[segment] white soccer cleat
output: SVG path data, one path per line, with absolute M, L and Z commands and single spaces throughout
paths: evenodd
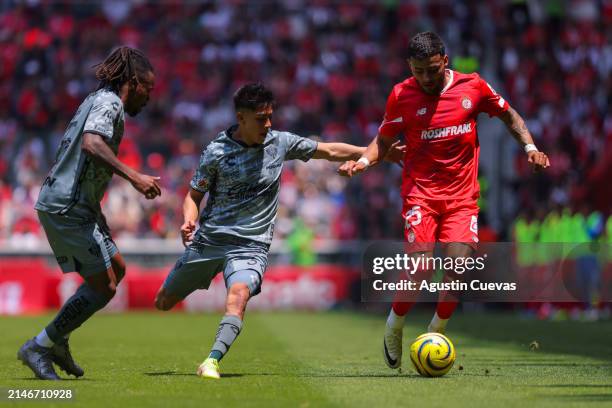
M 197 375 L 205 379 L 220 379 L 219 365 L 218 360 L 212 358 L 208 358 L 197 368 Z
M 392 369 L 396 369 L 401 366 L 402 346 L 403 328 L 397 329 L 392 328 L 387 325 L 385 329 L 385 333 L 383 343 L 383 354 L 386 365 Z

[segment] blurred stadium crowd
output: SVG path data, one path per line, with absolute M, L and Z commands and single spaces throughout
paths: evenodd
M 119 44 L 140 48 L 148 55 L 156 70 L 156 86 L 150 104 L 137 118 L 128 118 L 119 158 L 149 174 L 161 176 L 164 189 L 160 200 L 145 201 L 129 184 L 115 176 L 103 207 L 114 236 L 176 238 L 182 220 L 181 204 L 202 147 L 234 121 L 230 95 L 246 81 L 262 81 L 274 90 L 278 101 L 273 127 L 306 136 L 317 135 L 323 140 L 366 145 L 376 133 L 390 88 L 409 74 L 405 60 L 408 39 L 419 30 L 432 29 L 444 37 L 453 68 L 464 72 L 485 71 L 494 78 L 487 77 L 525 118 L 540 147 L 551 156 L 551 170 L 533 177 L 521 151 L 517 148 L 513 180 L 487 179 L 488 183 L 513 183 L 524 218 L 542 220 L 554 208 L 578 209 L 585 202 L 605 216 L 609 216 L 612 119 L 610 104 L 612 81 L 612 2 L 588 0 L 493 1 L 489 2 L 445 1 L 432 2 L 299 0 L 251 2 L 234 0 L 199 2 L 162 1 L 151 4 L 144 1 L 57 2 L 31 1 L 0 1 L 0 239 L 19 236 L 43 239 L 33 207 L 40 185 L 53 160 L 63 131 L 82 99 L 97 86 L 91 68 Z M 275 237 L 291 237 L 295 245 L 317 238 L 348 239 L 401 238 L 399 183 L 402 169 L 386 164 L 350 182 L 335 175 L 336 165 L 316 161 L 289 164 L 285 170 Z M 492 238 L 509 239 L 511 217 L 506 231 L 489 231 Z

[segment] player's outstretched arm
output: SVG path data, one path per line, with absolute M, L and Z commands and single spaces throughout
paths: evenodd
M 512 135 L 523 148 L 528 156 L 528 160 L 533 166 L 535 171 L 544 169 L 550 166 L 550 161 L 545 153 L 538 151 L 534 143 L 533 138 L 528 129 L 522 117 L 510 106 L 508 110 L 502 113 L 498 116 L 504 123 Z
M 142 174 L 133 169 L 121 162 L 110 148 L 104 141 L 100 135 L 86 132 L 83 136 L 82 150 L 95 159 L 104 163 L 116 174 L 129 181 L 134 187 L 138 191 L 148 199 L 153 199 L 161 194 L 161 189 L 158 183 L 159 177 L 156 177 Z
M 366 151 L 365 147 L 356 146 L 344 143 L 327 143 L 319 142 L 317 145 L 317 149 L 312 157 L 314 159 L 322 159 L 330 161 L 336 161 L 357 160 Z
M 184 222 L 180 229 L 182 241 L 185 246 L 189 245 L 193 239 L 193 234 L 194 234 L 199 213 L 200 204 L 204 196 L 204 194 L 191 188 L 184 199 L 183 208 Z
M 364 171 L 369 167 L 378 163 L 384 159 L 401 164 L 402 159 L 405 151 L 405 146 L 400 145 L 400 141 L 397 141 L 391 144 L 391 140 L 377 135 L 371 143 L 367 147 L 365 151 L 357 161 L 350 160 L 343 164 L 338 170 L 339 174 L 344 176 L 351 177 Z

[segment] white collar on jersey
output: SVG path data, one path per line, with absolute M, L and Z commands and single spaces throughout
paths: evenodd
M 452 85 L 454 76 L 453 70 L 446 69 L 448 70 L 445 71 L 449 71 L 449 80 L 440 93 L 440 95 L 441 95 Z

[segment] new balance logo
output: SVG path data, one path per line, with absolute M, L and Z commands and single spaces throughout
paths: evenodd
M 427 130 L 423 130 L 421 134 L 421 140 L 428 140 L 446 137 L 451 136 L 460 135 L 472 132 L 472 127 L 470 122 L 457 126 L 451 126 L 443 128 L 433 129 Z

